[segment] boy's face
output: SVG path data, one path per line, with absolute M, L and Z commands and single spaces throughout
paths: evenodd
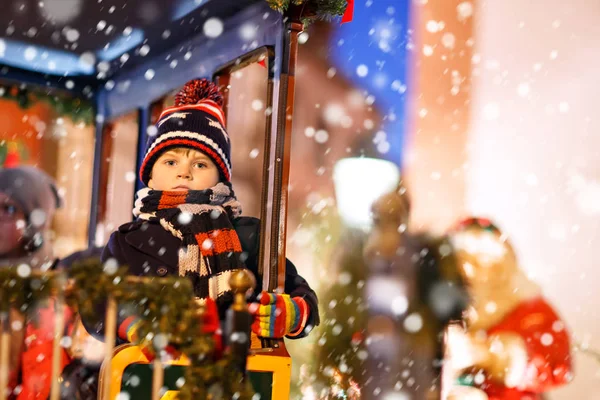
M 167 151 L 159 157 L 152 168 L 151 175 L 148 185 L 151 189 L 167 191 L 190 190 L 204 190 L 215 186 L 219 181 L 219 172 L 212 160 L 203 153 L 196 150 L 184 148 L 175 148 Z
M 0 193 L 0 259 L 2 259 L 18 247 L 22 237 L 25 217 L 20 208 L 13 202 L 9 196 L 1 192 Z

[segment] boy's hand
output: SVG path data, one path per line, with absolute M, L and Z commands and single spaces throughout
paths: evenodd
M 286 294 L 278 294 L 263 292 L 258 296 L 258 303 L 253 303 L 249 305 L 249 310 L 254 316 L 254 321 L 252 324 L 252 331 L 260 337 L 271 338 L 282 338 L 285 336 L 296 336 L 303 330 L 309 313 L 308 306 L 304 300 L 300 297 L 291 298 Z

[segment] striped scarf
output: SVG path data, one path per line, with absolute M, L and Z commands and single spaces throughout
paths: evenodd
M 172 191 L 159 191 L 145 188 L 138 191 L 133 214 L 138 218 L 153 221 L 158 220 L 161 226 L 183 242 L 178 254 L 179 275 L 188 277 L 192 280 L 196 296 L 202 298 L 211 297 L 219 304 L 230 301 L 231 291 L 228 281 L 233 272 L 244 267 L 240 258 L 242 251 L 241 244 L 231 221 L 241 214 L 241 206 L 236 198 L 230 182 L 220 182 L 214 187 L 204 190 Z

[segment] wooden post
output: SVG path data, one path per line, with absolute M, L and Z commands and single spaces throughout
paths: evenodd
M 117 305 L 116 301 L 112 295 L 109 295 L 107 302 L 107 309 L 105 317 L 105 357 L 103 363 L 105 371 L 104 377 L 108 378 L 103 380 L 102 385 L 103 400 L 110 400 L 110 391 L 112 379 L 111 372 L 111 362 L 115 343 L 117 311 Z
M 9 369 L 10 336 L 11 338 L 9 319 L 9 310 L 5 313 L 3 312 L 0 316 L 0 320 L 2 332 L 0 342 L 0 400 L 7 400 L 7 393 Z
M 161 355 L 157 354 L 153 362 L 153 366 L 152 389 L 152 400 L 160 400 L 161 396 L 161 390 L 163 386 L 164 380 L 164 371 L 161 359 Z
M 64 333 L 64 285 L 65 281 L 63 276 L 59 275 L 57 277 L 60 284 L 55 296 L 55 320 L 52 357 L 51 386 L 50 400 L 59 400 L 60 396 L 60 386 L 59 377 L 61 373 L 62 349 L 60 343 Z

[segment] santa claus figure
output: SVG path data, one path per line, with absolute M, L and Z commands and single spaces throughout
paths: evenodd
M 572 373 L 569 334 L 563 321 L 544 299 L 538 286 L 529 280 L 519 267 L 514 249 L 499 229 L 488 220 L 480 218 L 469 218 L 458 224 L 449 235 L 455 249 L 461 272 L 466 283 L 471 299 L 463 327 L 453 326 L 446 335 L 448 361 L 445 366 L 447 399 L 531 400 L 540 400 L 544 392 L 570 381 Z

